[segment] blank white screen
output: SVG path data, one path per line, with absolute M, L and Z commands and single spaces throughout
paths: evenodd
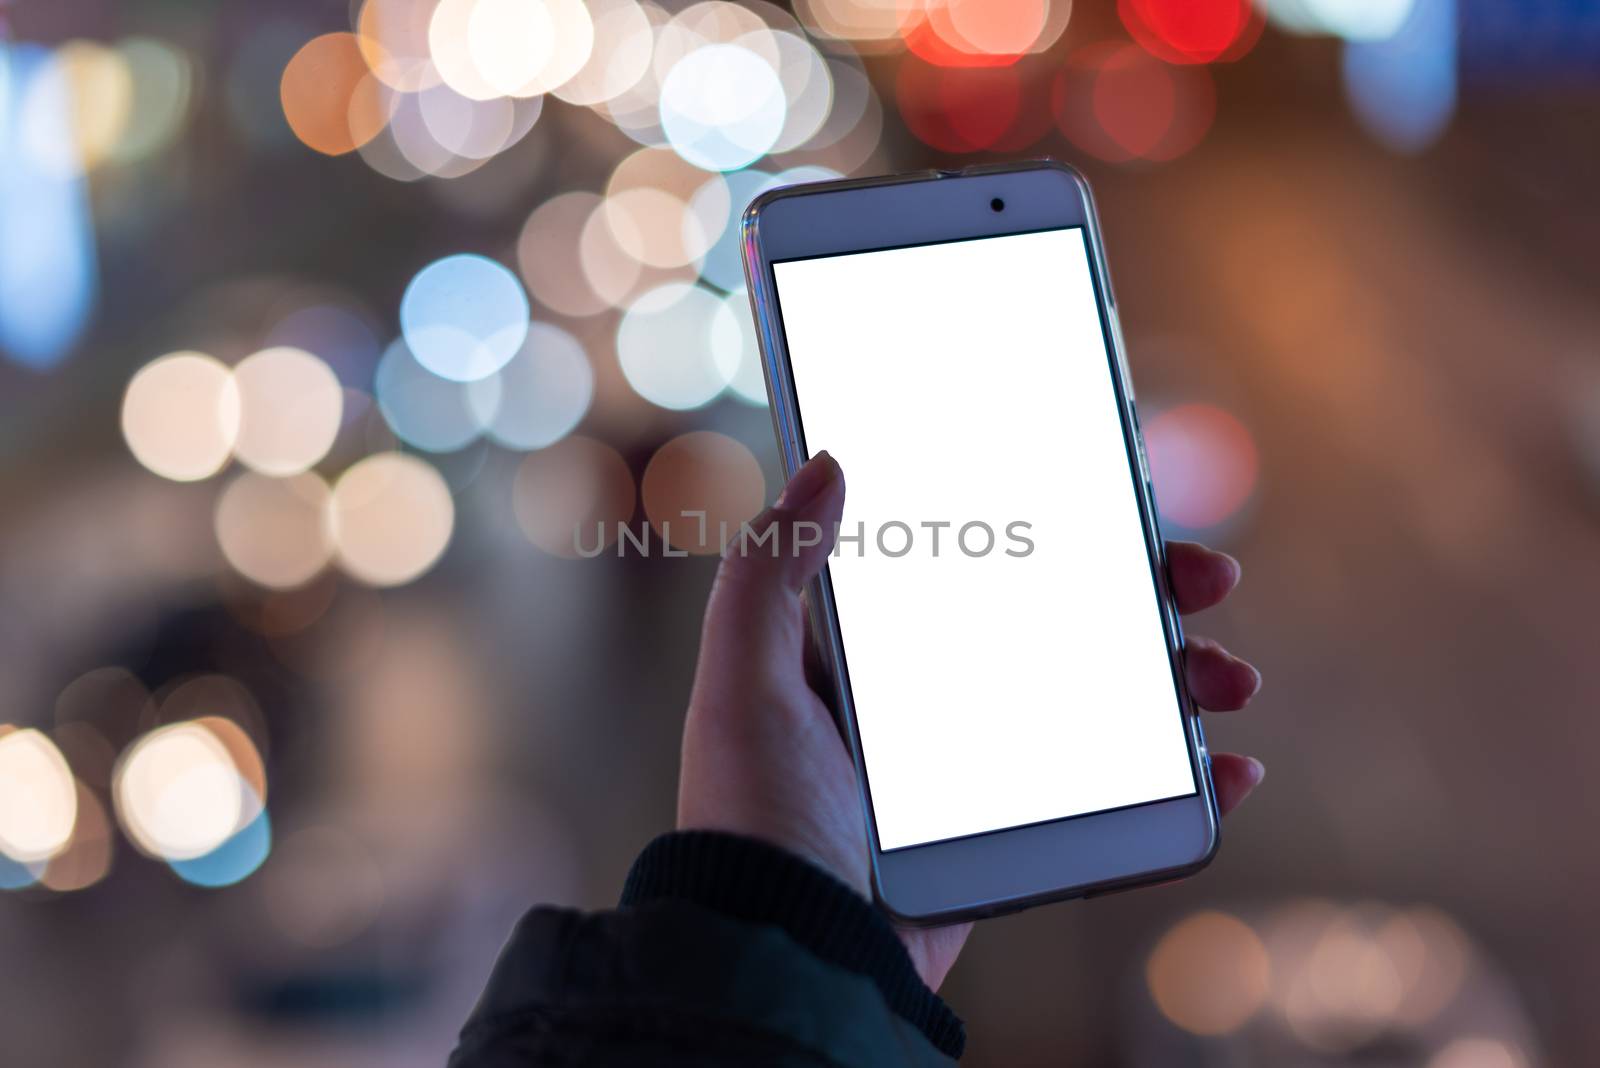
M 843 466 L 849 488 L 842 533 L 865 529 L 865 546 L 844 543 L 829 563 L 880 845 L 887 850 L 1195 793 L 1090 273 L 1085 232 L 1074 228 L 776 263 L 774 273 L 805 438 L 811 451 L 829 450 Z M 970 557 L 956 545 L 957 528 L 977 520 L 996 531 L 994 550 Z M 894 521 L 912 527 L 911 552 L 895 559 L 880 551 L 876 534 Z M 1012 522 L 1030 523 L 1031 555 L 1007 556 L 1026 547 L 1005 534 Z M 892 526 L 884 544 L 897 553 L 908 539 Z M 930 523 L 948 520 L 934 555 Z M 974 527 L 966 544 L 976 553 L 987 539 Z

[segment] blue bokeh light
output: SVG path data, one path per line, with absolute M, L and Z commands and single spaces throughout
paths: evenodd
M 418 362 L 435 374 L 454 381 L 469 382 L 489 377 L 511 360 L 526 339 L 530 308 L 527 296 L 515 275 L 503 265 L 479 255 L 460 254 L 442 258 L 420 271 L 405 290 L 400 307 L 401 330 Z
M 441 378 L 419 363 L 403 337 L 389 345 L 375 372 L 374 391 L 385 422 L 402 441 L 429 452 L 452 452 L 476 440 L 498 409 L 499 379 L 495 375 L 470 385 Z
M 169 861 L 169 865 L 178 876 L 191 884 L 211 888 L 224 887 L 240 882 L 258 869 L 270 854 L 272 837 L 270 819 L 263 807 L 255 818 L 216 849 L 200 857 L 188 860 Z
M 65 74 L 46 49 L 33 45 L 9 46 L 0 41 L 0 351 L 16 362 L 40 370 L 52 367 L 67 355 L 86 327 L 96 296 L 94 241 L 86 183 L 81 171 L 73 125 L 70 87 Z
M 469 400 L 491 439 L 511 449 L 530 450 L 552 445 L 576 427 L 588 410 L 594 393 L 594 373 L 582 345 L 569 332 L 550 324 L 534 322 L 529 325 L 527 340 L 516 357 L 492 378 L 473 383 L 467 387 Z
M 1374 137 L 1396 152 L 1413 153 L 1426 149 L 1440 137 L 1454 113 L 1457 94 L 1457 25 L 1455 0 L 1417 0 L 1407 19 L 1393 36 L 1379 40 L 1355 40 L 1346 43 L 1343 58 L 1343 76 L 1346 95 L 1359 121 Z

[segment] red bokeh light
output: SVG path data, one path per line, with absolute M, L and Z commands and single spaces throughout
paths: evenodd
M 1205 136 L 1215 116 L 1215 91 L 1208 71 L 1202 66 L 1175 67 L 1165 64 L 1135 45 L 1103 42 L 1073 52 L 1056 77 L 1050 100 L 1057 126 L 1080 149 L 1107 162 L 1168 161 L 1188 152 Z
M 998 148 L 1016 123 L 1023 107 L 1021 78 L 1013 67 L 945 68 L 909 56 L 902 61 L 896 80 L 896 97 L 900 113 L 911 133 L 930 147 L 949 153 L 967 153 Z
M 1250 0 L 1118 0 L 1118 13 L 1129 34 L 1154 56 L 1173 64 L 1195 64 L 1235 60 L 1246 54 L 1260 37 L 1265 18 Z

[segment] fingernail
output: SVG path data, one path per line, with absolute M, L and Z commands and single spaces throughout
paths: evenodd
M 1227 562 L 1231 570 L 1231 583 L 1236 584 L 1240 579 L 1242 575 L 1242 567 L 1239 560 L 1226 553 L 1219 553 Z
M 1260 690 L 1262 684 L 1263 678 L 1259 669 L 1253 664 L 1234 655 L 1232 659 L 1245 667 L 1250 671 L 1254 679 L 1254 684 L 1252 690 L 1252 695 Z
M 796 512 L 802 511 L 828 489 L 836 480 L 840 472 L 838 465 L 826 450 L 814 455 L 795 475 L 785 487 L 775 505 L 787 511 Z
M 1246 759 L 1251 771 L 1251 786 L 1259 785 L 1263 781 L 1265 773 L 1265 768 L 1263 763 L 1259 760 L 1253 757 L 1247 757 Z

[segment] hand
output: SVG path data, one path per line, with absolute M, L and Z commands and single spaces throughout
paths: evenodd
M 795 474 L 774 507 L 750 524 L 757 533 L 777 522 L 782 543 L 776 557 L 765 547 L 741 554 L 733 541 L 718 571 L 706 613 L 696 676 L 685 726 L 678 808 L 678 828 L 720 830 L 763 839 L 805 858 L 871 898 L 866 831 L 852 760 L 826 705 L 808 684 L 805 667 L 807 632 L 801 590 L 824 567 L 843 508 L 845 489 L 841 469 L 827 453 L 820 453 Z M 1189 638 L 1186 647 L 1186 673 L 1192 697 L 1201 708 L 1216 711 L 1240 709 L 1260 687 L 1260 673 L 1207 639 Z M 1239 564 L 1230 557 L 1192 543 L 1172 542 L 1167 545 L 1171 583 L 1180 613 L 1194 613 L 1219 603 L 1239 580 Z M 968 923 L 929 929 L 901 929 L 901 937 L 925 983 L 936 990 L 955 960 L 972 926 Z M 1220 810 L 1231 811 L 1262 779 L 1263 767 L 1256 759 L 1230 754 L 1213 754 L 1212 771 Z M 816 523 L 824 533 L 819 544 L 793 554 L 790 539 L 796 522 Z

